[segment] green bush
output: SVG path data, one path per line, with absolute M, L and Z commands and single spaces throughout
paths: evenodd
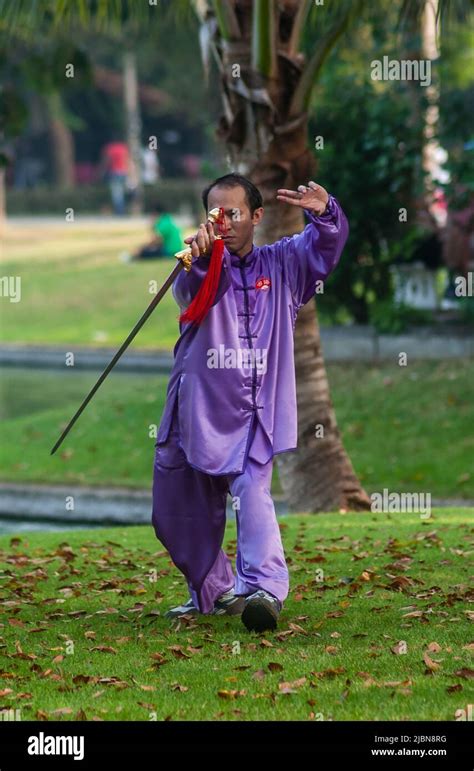
M 77 186 L 66 190 L 50 186 L 43 186 L 35 188 L 18 190 L 14 189 L 7 189 L 7 211 L 9 215 L 51 215 L 64 216 L 66 208 L 73 208 L 75 213 L 86 214 L 97 214 L 111 209 L 110 193 L 106 184 Z M 144 211 L 150 211 L 155 200 L 162 202 L 172 211 L 179 211 L 183 203 L 190 207 L 194 215 L 199 217 L 202 213 L 201 191 L 208 181 L 201 179 L 161 179 L 156 185 L 144 187 Z
M 377 301 L 372 304 L 369 311 L 370 322 L 380 334 L 397 334 L 403 332 L 411 325 L 419 325 L 428 324 L 432 319 L 432 315 L 430 311 L 415 309 L 403 304 L 396 304 L 390 299 L 381 301 Z

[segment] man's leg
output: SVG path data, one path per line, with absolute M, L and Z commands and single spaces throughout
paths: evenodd
M 162 245 L 150 243 L 142 247 L 135 255 L 135 259 L 150 259 L 162 257 L 166 256 L 164 251 Z
M 267 591 L 283 603 L 289 592 L 289 575 L 273 501 L 270 493 L 273 459 L 264 464 L 260 463 L 249 457 L 243 474 L 229 476 L 231 496 L 238 496 L 239 507 L 236 511 L 237 525 L 237 548 L 236 569 L 237 575 L 235 587 L 236 594 L 250 594 L 260 589 Z
M 110 180 L 109 185 L 112 202 L 115 214 L 121 215 L 125 215 L 125 182 L 126 178 L 125 175 L 112 172 L 110 175 Z
M 209 613 L 213 610 L 215 601 L 222 595 L 233 588 L 235 579 L 230 561 L 221 547 L 225 531 L 228 484 L 226 476 L 211 476 L 196 470 L 188 464 L 184 452 L 179 445 L 179 422 L 176 402 L 170 433 L 166 443 L 156 446 L 154 466 L 152 523 L 157 537 L 169 552 L 174 563 L 186 578 L 191 596 L 197 608 L 203 613 Z

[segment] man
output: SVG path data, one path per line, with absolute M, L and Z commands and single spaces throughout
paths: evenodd
M 311 220 L 302 233 L 259 248 L 253 244 L 254 228 L 261 222 L 264 212 L 260 191 L 243 176 L 230 173 L 214 181 L 202 194 L 205 211 L 221 206 L 225 213 L 226 236 L 219 282 L 212 306 L 202 324 L 180 322 L 180 337 L 174 349 L 175 360 L 168 387 L 167 398 L 155 445 L 152 522 L 157 536 L 187 580 L 191 599 L 165 614 L 171 619 L 186 614 L 241 614 L 247 630 L 262 631 L 274 629 L 289 589 L 289 576 L 270 490 L 274 455 L 297 448 L 297 432 L 293 334 L 298 310 L 314 296 L 318 280 L 324 280 L 337 264 L 348 233 L 348 222 L 336 199 L 313 181 L 295 191 L 279 189 L 276 198 L 285 204 L 302 207 Z M 173 285 L 173 294 L 182 311 L 191 303 L 205 277 L 215 234 L 210 222 L 185 242 L 192 244 L 192 271 L 181 271 Z M 236 509 L 237 529 L 236 577 L 229 559 L 221 547 L 225 529 L 227 495 L 230 491 Z
M 121 262 L 128 262 L 140 260 L 171 256 L 182 248 L 182 236 L 180 230 L 170 214 L 161 203 L 156 203 L 153 208 L 153 217 L 152 228 L 155 236 L 146 244 L 132 254 L 125 252 L 120 255 Z
M 106 178 L 109 184 L 110 193 L 113 207 L 115 214 L 122 216 L 126 214 L 126 209 L 125 196 L 127 177 L 130 169 L 130 158 L 127 144 L 122 140 L 115 138 L 103 147 L 101 163 L 99 169 L 99 173 L 105 172 Z

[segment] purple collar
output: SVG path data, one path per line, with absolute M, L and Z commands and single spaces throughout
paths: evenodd
M 242 258 L 235 254 L 229 252 L 230 262 L 233 267 L 244 267 L 246 268 L 251 266 L 255 260 L 257 253 L 257 249 L 253 243 L 251 250 L 245 255 Z

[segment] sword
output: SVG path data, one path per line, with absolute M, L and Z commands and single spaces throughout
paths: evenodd
M 93 387 L 87 395 L 53 447 L 50 454 L 53 455 L 61 444 L 85 408 L 136 335 L 144 324 L 183 268 L 188 273 L 191 269 L 191 248 L 187 247 L 173 255 L 178 260 L 177 264 L 132 330 L 106 367 Z M 217 220 L 220 212 L 219 208 L 213 208 L 208 214 L 208 221 L 214 224 Z

